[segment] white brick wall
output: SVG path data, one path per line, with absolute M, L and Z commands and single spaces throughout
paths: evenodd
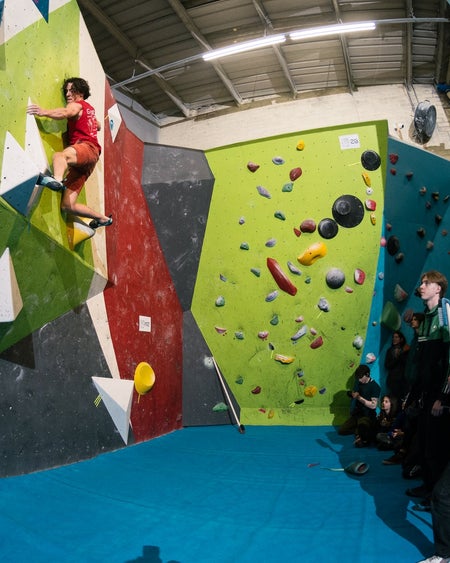
M 275 101 L 266 106 L 248 109 L 244 107 L 235 111 L 213 117 L 204 117 L 163 127 L 159 134 L 159 143 L 164 144 L 204 150 L 220 146 L 276 135 L 349 123 L 388 119 L 390 135 L 411 143 L 416 144 L 412 135 L 414 111 L 419 102 L 428 100 L 437 107 L 437 125 L 428 146 L 443 146 L 450 151 L 450 126 L 440 98 L 433 85 L 416 85 L 409 93 L 403 85 L 393 85 L 362 88 L 352 94 L 348 93 L 336 94 L 279 103 Z M 444 99 L 445 107 L 450 106 L 450 101 Z M 405 126 L 400 130 L 400 124 Z

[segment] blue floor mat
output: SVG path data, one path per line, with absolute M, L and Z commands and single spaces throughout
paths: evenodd
M 351 437 L 340 437 L 332 427 L 247 427 L 245 434 L 240 434 L 234 426 L 188 428 L 84 462 L 43 472 L 0 480 L 0 562 L 59 563 L 260 563 L 297 562 L 412 563 L 434 553 L 430 514 L 414 511 L 405 489 L 419 482 L 402 480 L 400 466 L 385 466 L 380 462 L 391 454 L 370 448 L 355 449 Z M 356 460 L 369 464 L 368 473 L 357 477 L 341 470 Z

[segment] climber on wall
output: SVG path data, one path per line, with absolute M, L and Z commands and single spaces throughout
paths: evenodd
M 66 79 L 63 84 L 63 91 L 66 101 L 66 107 L 51 109 L 44 109 L 34 104 L 28 105 L 27 114 L 58 120 L 67 119 L 67 145 L 62 151 L 53 153 L 53 176 L 40 175 L 37 181 L 38 185 L 45 186 L 55 191 L 62 191 L 61 206 L 62 211 L 70 214 L 93 219 L 89 225 L 95 229 L 99 227 L 111 225 L 113 221 L 112 216 L 106 216 L 77 201 L 79 195 L 84 184 L 93 171 L 101 153 L 101 148 L 97 139 L 97 131 L 101 129 L 101 124 L 96 118 L 94 109 L 86 100 L 90 95 L 90 89 L 88 84 L 84 79 L 75 77 Z

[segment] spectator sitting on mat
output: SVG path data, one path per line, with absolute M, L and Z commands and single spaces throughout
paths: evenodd
M 355 384 L 353 390 L 347 393 L 352 399 L 350 411 L 350 416 L 340 427 L 338 431 L 339 435 L 355 435 L 355 447 L 365 447 L 369 445 L 373 439 L 377 426 L 377 416 L 376 411 L 380 394 L 380 387 L 376 381 L 371 378 L 370 368 L 366 364 L 361 364 L 355 371 Z

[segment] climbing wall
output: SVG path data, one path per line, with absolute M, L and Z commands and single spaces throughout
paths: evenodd
M 77 461 L 174 430 L 181 427 L 182 312 L 141 187 L 143 143 L 127 130 L 110 90 L 75 0 L 7 1 L 2 5 L 0 33 L 1 42 L 0 149 L 2 170 L 0 185 L 0 379 L 2 386 L 0 451 L 2 458 L 0 476 L 13 475 Z M 35 186 L 37 176 L 51 167 L 53 152 L 63 149 L 62 136 L 66 122 L 28 116 L 25 109 L 30 101 L 46 108 L 63 106 L 62 83 L 67 76 L 81 76 L 88 81 L 92 92 L 90 100 L 103 127 L 100 133 L 102 156 L 79 198 L 93 208 L 114 214 L 113 226 L 95 231 L 88 226 L 88 221 L 60 213 L 60 193 Z
M 241 408 L 242 421 L 255 424 L 324 424 L 333 422 L 340 408 L 347 409 L 334 400 L 362 358 L 377 271 L 384 203 L 384 177 L 387 149 L 387 123 L 377 122 L 304 132 L 208 151 L 207 157 L 216 179 L 192 308 L 194 316 Z

